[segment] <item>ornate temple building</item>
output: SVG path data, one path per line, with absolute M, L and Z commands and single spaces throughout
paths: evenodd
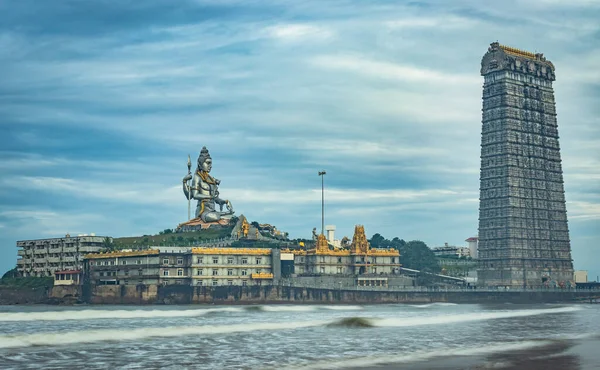
M 479 257 L 478 284 L 485 286 L 522 287 L 538 287 L 553 282 L 559 285 L 569 283 L 573 278 L 573 268 L 566 211 L 554 95 L 552 83 L 555 79 L 555 66 L 540 53 L 532 53 L 501 45 L 496 42 L 491 44 L 481 63 L 481 74 L 484 78 L 481 156 L 479 226 Z
M 325 235 L 321 234 L 317 236 L 316 245 L 314 249 L 306 250 L 297 250 L 293 251 L 295 258 L 295 269 L 297 274 L 340 274 L 344 275 L 383 274 L 388 274 L 399 273 L 400 268 L 399 257 L 399 252 L 394 249 L 372 249 L 369 244 L 365 235 L 364 226 L 356 225 L 354 235 L 349 249 L 330 247 Z

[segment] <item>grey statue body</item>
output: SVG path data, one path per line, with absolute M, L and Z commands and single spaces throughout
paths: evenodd
M 220 198 L 218 188 L 220 180 L 214 178 L 209 174 L 212 168 L 212 160 L 206 148 L 204 146 L 198 159 L 198 166 L 196 171 L 193 175 L 190 173 L 183 178 L 183 191 L 186 199 L 197 200 L 197 204 L 195 216 L 205 222 L 216 222 L 220 220 L 228 220 L 233 216 L 234 212 L 231 203 L 227 200 Z M 219 211 L 216 210 L 216 205 L 219 205 Z M 225 205 L 227 210 L 223 211 Z M 191 190 L 189 180 L 191 180 Z

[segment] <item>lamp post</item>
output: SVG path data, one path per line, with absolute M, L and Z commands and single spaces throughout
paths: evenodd
M 322 179 L 322 227 L 321 234 L 324 235 L 324 176 L 326 173 L 326 171 L 319 171 L 318 174 Z

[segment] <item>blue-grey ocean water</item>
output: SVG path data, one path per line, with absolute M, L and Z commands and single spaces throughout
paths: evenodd
M 0 306 L 0 369 L 61 369 L 68 368 L 105 369 L 109 368 L 140 369 L 227 369 L 336 369 L 351 368 L 374 369 L 600 369 L 600 305 L 463 305 L 434 303 L 422 305 L 354 305 L 166 306 L 85 306 L 65 307 L 43 306 Z

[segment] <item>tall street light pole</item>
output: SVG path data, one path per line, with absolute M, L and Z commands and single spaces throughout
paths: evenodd
M 322 227 L 321 234 L 324 235 L 324 176 L 326 173 L 326 171 L 319 171 L 318 174 L 322 179 Z

